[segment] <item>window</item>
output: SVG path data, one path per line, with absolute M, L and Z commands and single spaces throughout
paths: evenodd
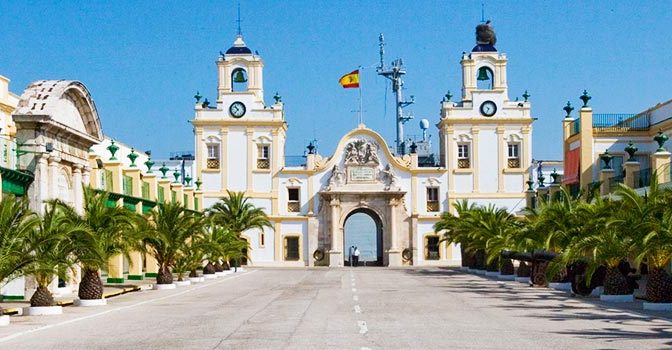
M 469 144 L 458 144 L 458 168 L 470 168 L 470 155 Z
M 520 160 L 519 151 L 520 145 L 517 143 L 509 143 L 508 146 L 508 168 L 520 168 Z
M 299 188 L 288 188 L 288 202 L 287 211 L 290 212 L 300 212 L 300 192 Z
M 258 145 L 257 164 L 257 168 L 260 169 L 270 169 L 270 146 L 268 145 Z
M 285 237 L 284 243 L 284 259 L 288 261 L 297 261 L 300 259 L 299 248 L 299 237 L 294 236 L 292 237 Z
M 265 233 L 262 231 L 260 234 L 259 245 L 260 247 L 264 247 L 265 245 Z
M 219 144 L 207 144 L 207 169 L 219 169 L 220 167 L 220 149 Z
M 439 243 L 439 236 L 431 235 L 433 236 L 426 236 L 425 241 L 425 260 L 440 260 Z
M 164 187 L 160 186 L 159 185 L 157 194 L 158 200 L 158 202 L 161 203 L 165 202 L 165 191 Z
M 439 210 L 439 189 L 436 187 L 428 187 L 427 190 L 426 206 L 428 212 L 438 212 Z

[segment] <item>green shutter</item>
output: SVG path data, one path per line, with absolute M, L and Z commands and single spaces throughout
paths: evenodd
M 149 196 L 149 190 L 150 192 L 149 183 L 144 181 L 142 183 L 142 198 L 146 199 L 150 199 Z
M 188 196 L 189 195 L 185 194 L 183 196 L 183 205 L 185 208 L 188 207 Z
M 113 189 L 113 174 L 111 170 L 109 170 L 105 169 L 103 175 L 104 189 L 110 193 Z
M 133 177 L 124 175 L 123 178 L 122 188 L 123 194 L 128 195 L 133 195 Z
M 165 202 L 165 193 L 164 188 L 160 186 L 158 189 L 158 202 L 161 203 Z
M 176 191 L 172 191 L 171 189 L 171 200 L 174 204 L 175 203 L 177 199 L 177 195 Z
M 198 197 L 197 199 L 195 196 L 194 201 L 194 209 L 198 211 L 199 209 L 200 211 L 199 204 Z

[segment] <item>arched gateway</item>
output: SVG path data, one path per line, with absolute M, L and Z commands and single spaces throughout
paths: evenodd
M 359 258 L 359 265 L 370 266 L 381 266 L 383 263 L 383 230 L 382 221 L 376 212 L 368 208 L 363 207 L 351 211 L 347 216 L 344 225 L 344 245 L 343 249 L 346 266 L 352 266 L 353 258 L 352 259 L 353 247 L 357 247 L 361 254 Z
M 358 242 L 366 242 L 367 251 L 360 248 L 364 259 L 376 265 L 395 266 L 402 266 L 401 249 L 412 245 L 409 229 L 407 212 L 404 207 L 403 199 L 406 193 L 402 188 L 403 180 L 390 164 L 392 157 L 386 149 L 379 146 L 382 142 L 370 137 L 352 138 L 345 144 L 339 146 L 343 151 L 343 157 L 339 161 L 335 159 L 320 195 L 320 209 L 318 213 L 319 227 L 322 246 L 328 251 L 328 262 L 330 266 L 343 266 L 349 263 L 350 247 Z M 350 225 L 358 217 L 372 221 L 375 228 L 373 233 L 357 232 L 357 228 Z

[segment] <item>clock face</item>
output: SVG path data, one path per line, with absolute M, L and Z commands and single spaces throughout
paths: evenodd
M 492 101 L 486 101 L 481 104 L 480 108 L 480 112 L 485 116 L 489 117 L 493 116 L 496 112 L 497 108 L 496 104 Z
M 230 105 L 229 110 L 230 113 L 233 117 L 238 118 L 242 117 L 246 112 L 246 108 L 244 104 L 241 102 L 236 101 Z

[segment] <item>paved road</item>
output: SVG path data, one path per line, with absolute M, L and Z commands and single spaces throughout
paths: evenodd
M 598 303 L 568 297 L 566 293 L 531 288 L 512 282 L 500 282 L 451 270 L 432 268 L 425 269 L 345 268 L 341 269 L 259 269 L 172 291 L 149 291 L 134 293 L 111 299 L 109 305 L 101 308 L 66 308 L 61 316 L 13 317 L 11 326 L 0 328 L 0 349 L 358 349 L 672 349 L 672 322 L 668 319 L 607 307 Z

